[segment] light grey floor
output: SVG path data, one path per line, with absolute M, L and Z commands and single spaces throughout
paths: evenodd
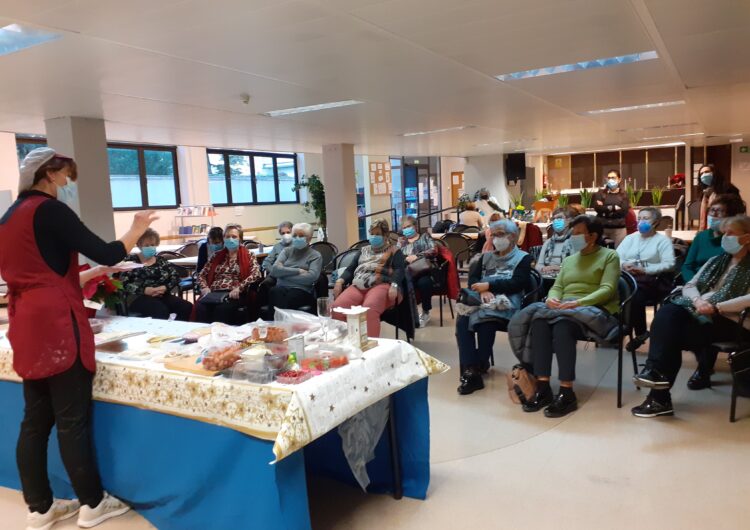
M 729 379 L 725 360 L 719 359 L 714 389 L 691 393 L 684 384 L 696 364 L 688 353 L 674 393 L 675 417 L 650 420 L 632 418 L 629 408 L 642 400 L 646 392 L 637 392 L 629 381 L 632 370 L 626 362 L 625 408 L 615 408 L 616 370 L 614 350 L 579 349 L 577 392 L 581 409 L 565 418 L 551 421 L 540 414 L 525 414 L 507 398 L 504 374 L 514 362 L 504 334 L 498 334 L 495 352 L 497 364 L 486 380 L 487 388 L 468 397 L 456 394 L 457 369 L 430 379 L 431 448 L 432 476 L 427 501 L 395 500 L 385 495 L 365 495 L 357 489 L 321 478 L 308 483 L 312 516 L 315 529 L 439 529 L 458 528 L 491 529 L 542 528 L 577 529 L 750 529 L 750 400 L 739 400 L 740 422 L 728 423 Z M 452 321 L 439 328 L 436 309 L 428 328 L 419 330 L 416 345 L 451 365 L 458 365 Z M 19 492 L 0 489 L 1 528 L 23 528 L 25 509 Z M 132 514 L 102 526 L 112 530 L 151 528 L 141 517 Z M 385 326 L 383 336 L 393 337 L 393 329 Z M 58 528 L 76 528 L 72 522 Z

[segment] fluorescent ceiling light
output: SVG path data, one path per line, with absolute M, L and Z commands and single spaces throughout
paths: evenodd
M 17 52 L 37 45 L 56 40 L 62 37 L 61 34 L 51 32 L 17 24 L 12 24 L 4 27 L 0 28 L 0 55 L 5 55 Z
M 667 128 L 682 127 L 686 127 L 699 125 L 699 122 L 692 122 L 688 123 L 670 124 L 639 127 L 621 129 L 617 129 L 616 132 L 624 133 L 625 132 L 632 132 L 641 131 L 662 129 Z
M 666 143 L 649 145 L 631 146 L 612 148 L 605 149 L 597 148 L 592 148 L 574 151 L 552 153 L 547 156 L 557 156 L 577 154 L 589 154 L 595 152 L 607 152 L 624 151 L 640 149 L 650 149 L 666 147 L 673 147 L 686 145 L 684 142 L 672 142 L 670 143 Z
M 588 70 L 615 66 L 656 59 L 658 58 L 657 52 L 652 50 L 644 52 L 612 57 L 591 60 L 574 63 L 517 72 L 507 74 L 497 75 L 495 78 L 501 81 L 510 81 L 584 70 Z
M 649 137 L 644 137 L 640 140 L 653 140 L 660 139 L 677 138 L 690 137 L 699 136 L 703 136 L 705 133 L 700 132 L 698 133 L 691 133 L 672 135 L 659 136 Z
M 686 103 L 684 100 L 677 100 L 675 101 L 670 101 L 653 103 L 622 107 L 617 107 L 605 109 L 592 110 L 583 112 L 582 114 L 589 115 L 596 115 L 608 113 L 625 112 L 625 111 L 642 110 L 667 107 L 682 105 Z
M 404 133 L 400 134 L 400 136 L 407 137 L 425 135 L 439 133 L 455 131 L 459 131 L 467 129 L 471 129 L 477 127 L 474 125 L 467 125 L 463 126 L 453 127 L 425 131 L 421 131 Z
M 362 101 L 352 100 L 347 100 L 343 101 L 340 101 L 293 108 L 270 111 L 262 114 L 269 117 L 277 117 L 296 114 L 330 109 L 344 107 L 361 104 L 363 103 Z
M 743 143 L 743 138 L 734 138 L 729 140 L 729 143 Z

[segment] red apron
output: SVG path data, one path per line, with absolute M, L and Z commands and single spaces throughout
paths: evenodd
M 38 196 L 30 196 L 19 204 L 4 224 L 0 225 L 0 273 L 8 285 L 9 305 L 9 326 L 8 337 L 14 352 L 13 367 L 22 379 L 41 379 L 62 373 L 72 367 L 76 360 L 78 348 L 74 330 L 77 325 L 80 338 L 80 356 L 85 367 L 92 372 L 96 371 L 94 339 L 83 304 L 83 298 L 79 282 L 77 253 L 71 252 L 67 274 L 61 277 L 46 264 L 38 248 L 34 232 L 34 216 L 37 209 L 44 201 L 54 199 Z

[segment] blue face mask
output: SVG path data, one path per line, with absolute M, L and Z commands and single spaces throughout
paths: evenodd
M 150 259 L 156 256 L 157 252 L 157 248 L 154 246 L 146 246 L 141 248 L 141 252 L 143 257 L 147 259 Z
M 617 189 L 619 186 L 619 182 L 615 179 L 608 179 L 607 183 L 607 187 L 611 190 Z
M 576 235 L 572 235 L 569 240 L 572 248 L 574 252 L 579 252 L 585 248 L 586 248 L 587 244 L 584 234 L 578 234 Z
M 409 238 L 413 237 L 416 233 L 416 231 L 414 227 L 408 227 L 403 229 L 403 235 L 408 238 Z
M 558 233 L 562 232 L 566 227 L 566 221 L 563 219 L 558 219 L 560 218 L 552 220 L 552 224 L 553 230 Z
M 224 245 L 228 251 L 238 250 L 240 244 L 239 239 L 225 239 L 224 241 Z
M 724 234 L 722 238 L 721 243 L 722 249 L 726 252 L 733 255 L 738 253 L 744 245 L 740 244 L 738 236 Z
M 210 252 L 215 253 L 220 251 L 224 248 L 224 244 L 223 242 L 221 243 L 209 243 L 208 248 Z
M 292 240 L 292 247 L 296 249 L 304 249 L 307 245 L 307 239 L 304 237 L 293 237 Z
M 638 230 L 641 234 L 645 234 L 650 233 L 653 227 L 652 223 L 649 221 L 643 220 L 638 222 Z
M 708 214 L 707 219 L 707 227 L 710 229 L 718 232 L 720 228 L 722 220 L 722 218 L 716 217 Z
M 713 183 L 714 177 L 713 173 L 708 172 L 700 175 L 700 179 L 701 183 L 707 187 L 710 187 Z
M 384 242 L 384 237 L 381 235 L 370 235 L 368 239 L 369 242 L 372 247 L 378 248 L 383 246 Z

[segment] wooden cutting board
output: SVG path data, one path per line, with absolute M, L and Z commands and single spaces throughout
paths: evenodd
M 186 357 L 166 362 L 164 366 L 168 369 L 185 372 L 210 377 L 216 376 L 220 371 L 216 371 L 206 370 L 203 366 L 202 362 L 196 362 L 199 356 L 198 354 L 194 356 Z

